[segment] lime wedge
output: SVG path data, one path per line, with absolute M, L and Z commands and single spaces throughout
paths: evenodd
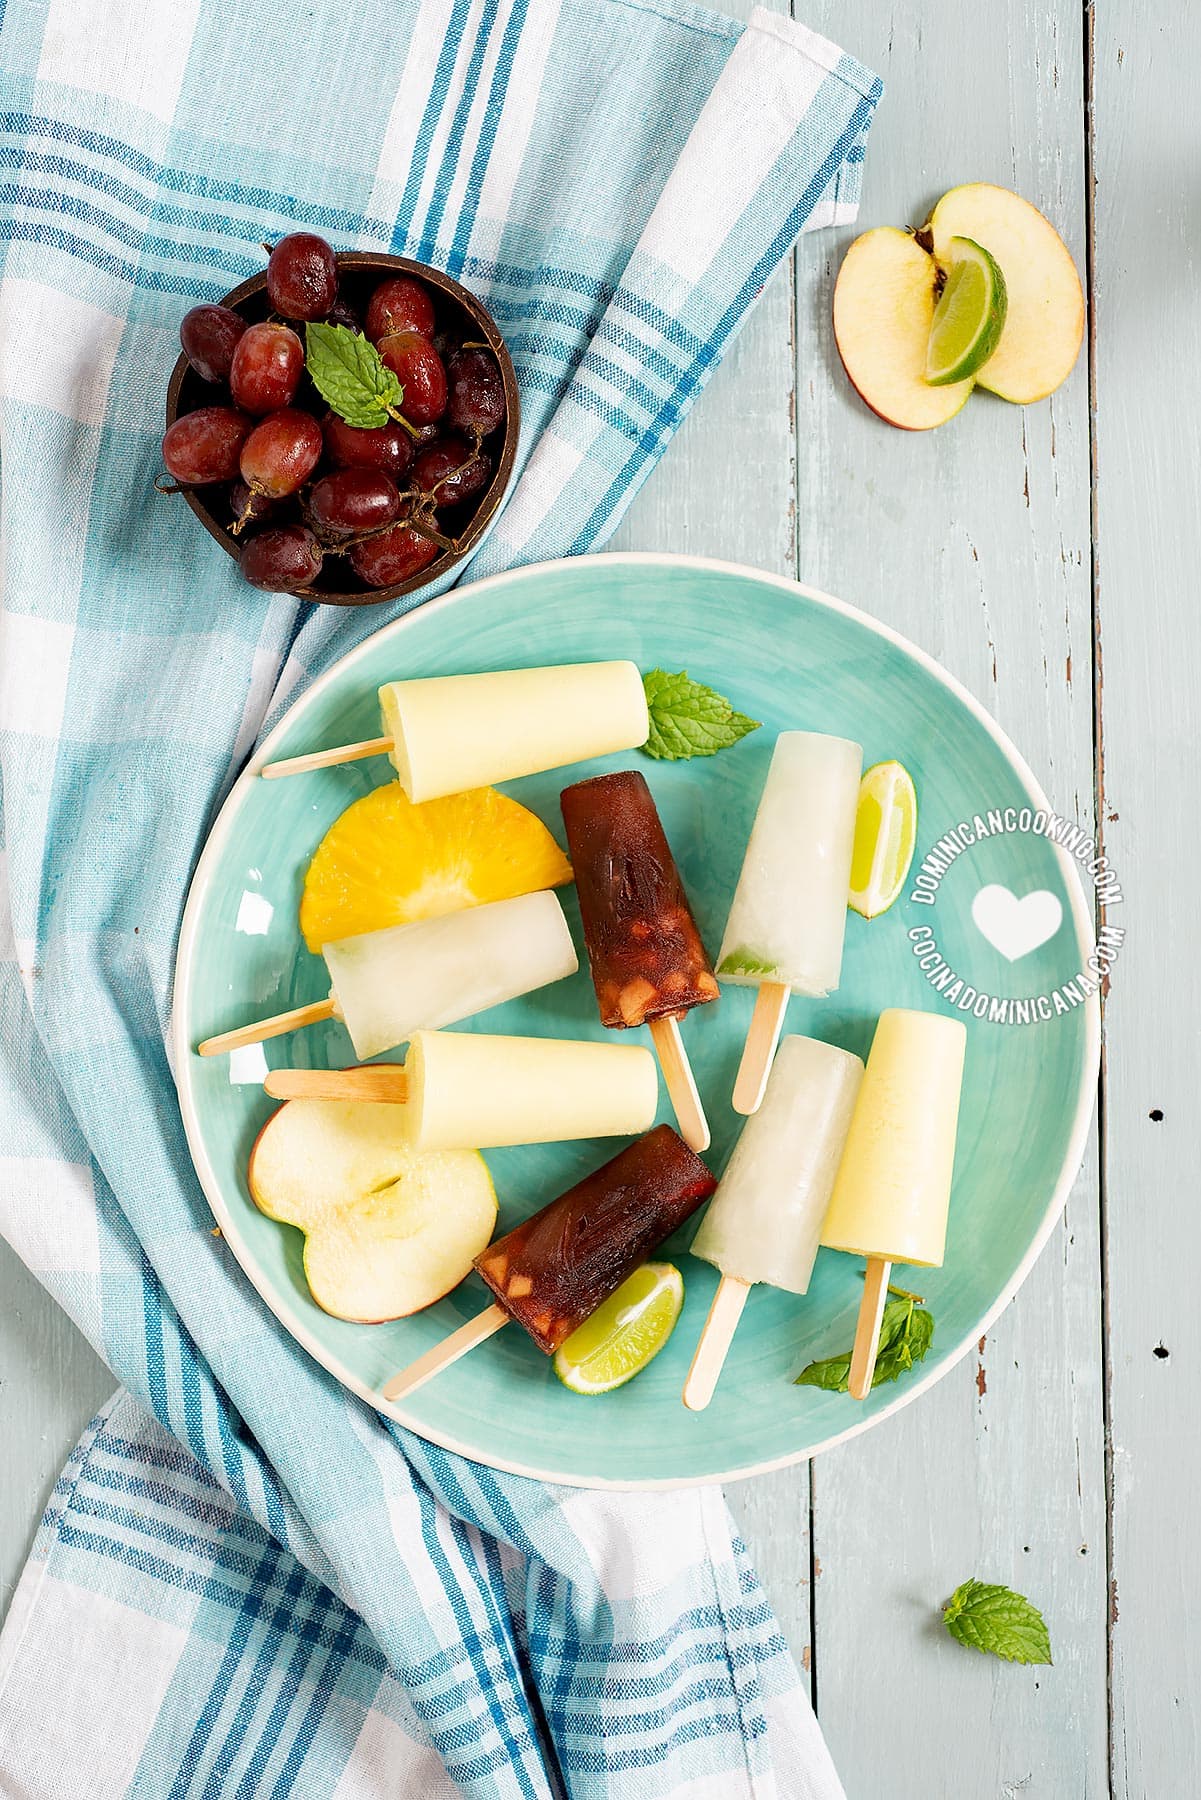
M 555 1372 L 567 1387 L 578 1394 L 602 1394 L 618 1388 L 640 1373 L 664 1347 L 677 1321 L 683 1301 L 683 1280 L 677 1267 L 666 1263 L 648 1263 L 637 1269 L 563 1344 L 554 1357 Z
M 917 801 L 913 780 L 903 765 L 896 761 L 876 763 L 865 772 L 861 780 L 852 857 L 849 906 L 868 920 L 890 908 L 901 892 L 913 855 L 916 841 Z
M 925 380 L 929 385 L 947 385 L 975 376 L 996 349 L 1004 326 L 1007 309 L 1007 291 L 1002 269 L 986 249 L 967 237 L 952 237 L 948 243 L 952 259 L 946 282 L 934 314 L 928 341 Z

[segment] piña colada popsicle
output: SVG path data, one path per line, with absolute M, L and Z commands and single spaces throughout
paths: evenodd
M 867 1276 L 850 1370 L 850 1393 L 860 1400 L 870 1391 L 890 1271 L 893 1261 L 936 1267 L 943 1261 L 967 1034 L 964 1022 L 944 1015 L 892 1008 L 880 1015 L 822 1231 L 822 1245 L 867 1258 Z
M 861 746 L 847 739 L 803 731 L 787 731 L 778 737 L 750 836 L 717 961 L 719 981 L 757 986 L 759 993 L 732 1099 L 735 1110 L 751 1114 L 759 1105 L 790 992 L 821 998 L 837 987 L 840 976 L 862 757 Z
M 709 1404 L 751 1285 L 763 1283 L 802 1295 L 807 1291 L 817 1253 L 823 1223 L 863 1073 L 861 1059 L 833 1045 L 799 1036 L 784 1037 L 770 1070 L 762 1105 L 747 1121 L 691 1247 L 692 1254 L 714 1265 L 722 1276 L 683 1391 L 684 1404 L 697 1411 Z
M 654 1058 L 644 1046 L 440 1031 L 414 1032 L 403 1068 L 377 1064 L 340 1070 L 280 1069 L 270 1072 L 263 1085 L 274 1098 L 314 1098 L 404 1105 L 412 1146 L 421 1151 L 467 1148 L 479 1149 L 581 1138 L 634 1135 L 649 1128 L 658 1106 L 658 1078 Z
M 612 661 L 406 680 L 386 684 L 378 690 L 385 736 L 267 764 L 260 773 L 269 779 L 379 754 L 390 755 L 405 794 L 417 803 L 642 745 L 649 735 L 649 714 L 641 674 L 632 661 Z

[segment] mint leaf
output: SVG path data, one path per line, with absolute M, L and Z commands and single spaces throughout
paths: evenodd
M 360 429 L 385 426 L 403 401 L 403 389 L 396 375 L 384 365 L 375 347 L 364 336 L 344 326 L 333 326 L 319 321 L 306 324 L 306 363 L 311 379 L 326 402 L 347 423 Z
M 889 1298 L 883 1313 L 878 1353 L 872 1381 L 873 1389 L 883 1383 L 897 1380 L 901 1374 L 923 1360 L 930 1348 L 934 1333 L 934 1316 L 908 1296 Z M 852 1351 L 848 1349 L 845 1353 L 811 1363 L 794 1379 L 794 1385 L 810 1385 L 826 1391 L 847 1392 Z
M 1051 1664 L 1052 1658 L 1048 1629 L 1041 1612 L 1027 1599 L 1004 1585 L 985 1583 L 973 1578 L 960 1584 L 943 1610 L 943 1620 L 950 1634 L 960 1643 L 1003 1659 L 1029 1664 Z
M 734 709 L 730 701 L 712 688 L 692 680 L 685 670 L 673 673 L 656 668 L 643 676 L 650 718 L 650 732 L 643 751 L 651 757 L 664 760 L 681 760 L 702 755 L 710 755 L 737 742 L 760 724 Z
M 776 973 L 776 964 L 765 960 L 746 947 L 739 947 L 723 958 L 717 966 L 717 973 L 730 975 L 769 976 Z

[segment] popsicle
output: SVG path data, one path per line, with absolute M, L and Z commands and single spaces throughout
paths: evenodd
M 611 661 L 397 681 L 381 686 L 379 695 L 384 733 L 381 737 L 269 763 L 259 773 L 270 779 L 381 754 L 389 754 L 406 794 L 414 803 L 551 769 L 585 759 L 642 745 L 649 734 L 649 716 L 641 674 L 631 661 Z
M 807 1291 L 817 1253 L 823 1223 L 863 1073 L 859 1057 L 827 1043 L 800 1036 L 785 1037 L 770 1069 L 762 1105 L 745 1125 L 691 1247 L 692 1254 L 714 1265 L 722 1275 L 683 1390 L 684 1404 L 701 1411 L 711 1399 L 752 1284 L 763 1283 L 801 1295 Z
M 514 1319 L 548 1356 L 713 1192 L 716 1183 L 708 1168 L 668 1125 L 659 1125 L 490 1246 L 475 1259 L 475 1267 L 496 1297 L 495 1303 L 387 1382 L 382 1395 L 391 1402 L 404 1398 L 508 1322 Z
M 850 1393 L 862 1400 L 870 1391 L 892 1262 L 937 1267 L 943 1260 L 966 1041 L 964 1022 L 945 1015 L 890 1008 L 879 1018 L 822 1232 L 821 1244 L 867 1258 L 867 1273 L 849 1376 Z
M 679 1019 L 691 1008 L 718 999 L 719 989 L 647 783 L 637 771 L 623 771 L 576 783 L 562 791 L 561 805 L 581 910 L 586 948 L 603 1026 L 616 1030 L 649 1025 L 682 1136 L 698 1152 L 708 1146 L 709 1130 L 679 1031 Z
M 271 1071 L 263 1085 L 272 1097 L 372 1101 L 405 1105 L 415 1149 L 423 1151 L 495 1147 L 590 1137 L 632 1135 L 648 1130 L 658 1106 L 658 1080 L 654 1059 L 646 1048 L 594 1042 L 420 1030 L 413 1033 L 403 1069 L 379 1064 L 339 1071 L 294 1069 Z
M 758 994 L 733 1094 L 734 1109 L 748 1115 L 759 1106 L 790 993 L 822 998 L 839 985 L 862 757 L 861 746 L 846 739 L 803 731 L 787 731 L 778 736 L 746 850 L 718 958 L 717 974 L 725 982 L 757 986 Z
M 409 924 L 365 933 L 326 944 L 322 952 L 332 984 L 329 998 L 202 1041 L 197 1052 L 204 1057 L 236 1049 L 330 1017 L 344 1021 L 358 1057 L 366 1059 L 407 1041 L 417 1029 L 446 1026 L 575 973 L 579 963 L 561 905 L 552 891 L 544 890 Z

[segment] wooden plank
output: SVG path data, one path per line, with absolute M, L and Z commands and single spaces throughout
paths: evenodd
M 792 334 L 794 270 L 781 268 L 765 290 L 732 349 L 713 376 L 702 399 L 633 504 L 610 547 L 684 552 L 748 564 L 789 576 L 795 573 L 795 515 Z M 809 1471 L 806 1465 L 731 1487 L 728 1497 L 798 1664 L 806 1671 L 810 1663 Z M 812 284 L 827 234 L 802 240 L 798 254 L 804 283 Z M 746 16 L 751 4 L 726 2 L 722 10 Z
M 0 1623 L 5 1615 L 41 1513 L 56 1478 L 87 1421 L 111 1395 L 117 1383 L 67 1317 L 0 1238 L 0 1443 L 5 1447 L 0 1459 Z
M 1195 181 L 1201 126 L 1194 98 L 1201 20 L 1195 8 L 1150 9 L 1117 0 L 1096 12 L 1092 67 L 1094 210 L 1097 582 L 1103 685 L 1097 684 L 1104 748 L 1103 812 L 1107 846 L 1127 897 L 1112 921 L 1130 927 L 1107 1010 L 1105 1146 L 1112 1518 L 1112 1792 L 1117 1800 L 1195 1793 L 1201 1760 L 1196 1651 L 1201 1555 L 1193 1498 L 1198 1478 L 1195 1373 L 1201 1359 L 1201 1315 L 1192 1273 L 1201 1259 L 1195 1125 L 1201 974 L 1190 955 L 1199 864 L 1190 781 L 1197 771 L 1196 702 L 1201 635 L 1195 580 L 1201 404 L 1196 289 L 1198 238 Z
M 1097 1172 L 1091 1155 L 1067 1215 L 1022 1294 L 983 1347 L 914 1408 L 814 1465 L 815 1674 L 819 1714 L 849 1794 L 923 1795 L 927 1800 L 1100 1795 L 1106 1790 L 1105 1558 Z M 1021 411 L 982 395 L 941 432 L 908 437 L 876 421 L 857 401 L 839 368 L 829 325 L 832 278 L 851 231 L 828 239 L 825 277 L 798 290 L 798 540 L 801 577 L 866 607 L 931 650 L 978 695 L 1019 743 L 1058 806 L 1088 822 L 1092 789 L 1088 384 L 1083 368 L 1051 403 Z M 1084 266 L 1083 51 L 1079 16 L 1006 1 L 986 10 L 935 0 L 886 29 L 880 13 L 822 1 L 805 16 L 881 72 L 887 85 L 868 156 L 866 199 L 860 225 L 919 223 L 940 192 L 962 180 L 996 180 L 1033 198 L 1061 225 Z M 939 1605 L 967 1575 L 1010 1582 L 1046 1608 L 1057 1657 L 1054 1671 L 1021 1671 L 964 1652 L 943 1633 Z

